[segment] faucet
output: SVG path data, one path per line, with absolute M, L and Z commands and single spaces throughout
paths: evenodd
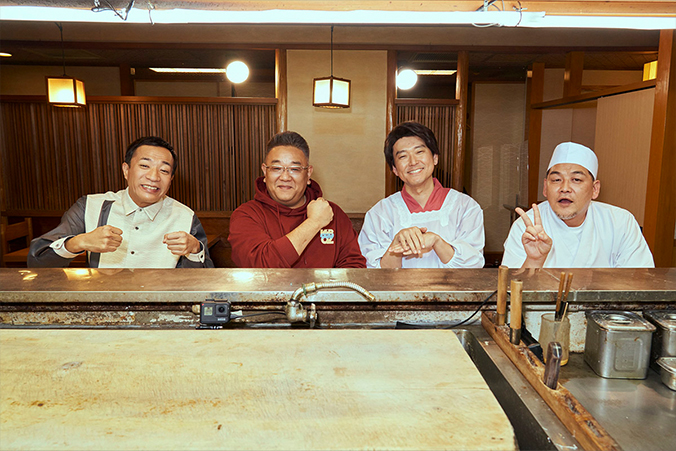
M 294 292 L 291 298 L 287 303 L 285 307 L 285 313 L 289 322 L 309 322 L 311 328 L 313 328 L 317 319 L 316 305 L 312 302 L 307 310 L 299 301 L 301 297 L 324 288 L 349 288 L 359 293 L 368 300 L 372 302 L 376 300 L 374 295 L 362 287 L 354 283 L 348 282 L 322 282 L 318 283 L 312 282 L 303 285 Z

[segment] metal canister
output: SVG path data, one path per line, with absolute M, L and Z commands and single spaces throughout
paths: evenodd
M 657 360 L 658 365 L 661 369 L 661 380 L 666 386 L 672 390 L 676 391 L 676 357 L 662 357 Z
M 643 316 L 657 327 L 652 339 L 651 356 L 651 366 L 658 372 L 660 367 L 657 364 L 657 360 L 662 357 L 676 357 L 676 310 L 651 310 L 643 312 Z
M 584 359 L 587 364 L 600 376 L 606 378 L 645 379 L 647 375 L 650 353 L 652 335 L 655 330 L 655 326 L 635 313 L 626 311 L 592 311 L 587 313 L 587 324 Z

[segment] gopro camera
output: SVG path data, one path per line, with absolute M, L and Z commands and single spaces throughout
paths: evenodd
M 217 301 L 212 299 L 207 299 L 201 304 L 200 313 L 200 323 L 204 325 L 221 325 L 230 321 L 231 305 L 229 301 L 225 300 L 221 300 Z

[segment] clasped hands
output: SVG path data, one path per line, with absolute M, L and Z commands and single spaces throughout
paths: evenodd
M 414 255 L 421 257 L 423 254 L 432 250 L 440 237 L 435 232 L 428 232 L 426 227 L 418 227 L 414 226 L 400 230 L 395 236 L 387 252 L 393 254 L 401 254 L 405 256 Z
M 105 225 L 97 228 L 90 232 L 78 235 L 66 241 L 65 247 L 70 252 L 76 254 L 86 251 L 98 253 L 102 253 L 113 252 L 118 249 L 122 242 L 122 230 L 116 227 L 109 225 Z M 171 252 L 172 254 L 182 256 L 198 253 L 201 249 L 201 243 L 192 235 L 183 231 L 166 233 L 163 238 L 163 242 Z

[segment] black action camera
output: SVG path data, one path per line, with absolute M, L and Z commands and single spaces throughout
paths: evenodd
M 231 303 L 225 300 L 219 300 L 207 299 L 201 304 L 200 313 L 200 323 L 204 325 L 221 325 L 229 322 L 231 311 Z

